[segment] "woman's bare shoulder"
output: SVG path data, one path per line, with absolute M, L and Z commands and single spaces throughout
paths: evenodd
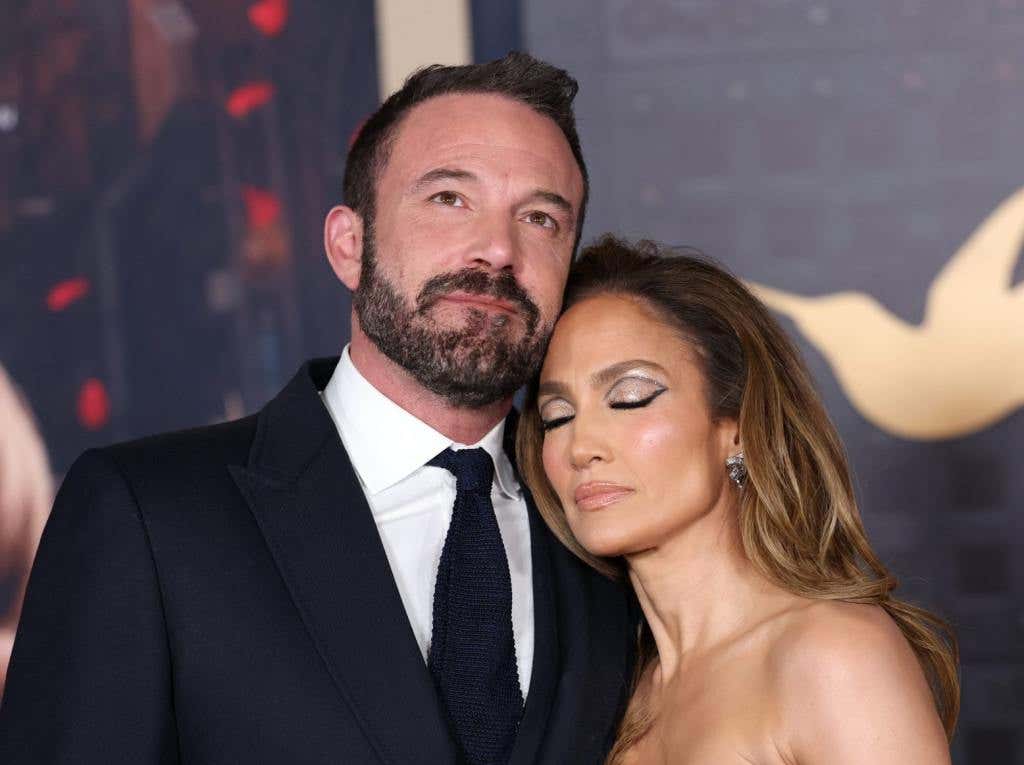
M 768 668 L 788 746 L 800 763 L 828 762 L 837 765 L 848 762 L 901 763 L 949 763 L 948 746 L 925 675 L 912 648 L 893 619 L 880 606 L 838 601 L 809 601 L 781 616 L 768 656 Z
M 897 655 L 914 660 L 914 654 L 898 626 L 881 606 L 834 600 L 816 600 L 802 599 L 778 618 L 771 652 L 780 669 L 802 665 L 806 662 L 825 658 L 830 659 L 857 660 L 865 656 L 877 656 L 878 651 L 884 649 Z
M 848 673 L 862 673 L 919 677 L 924 682 L 922 671 L 914 653 L 899 627 L 881 606 L 839 601 L 815 601 L 805 600 L 779 617 L 773 633 L 769 655 L 769 666 L 775 680 L 783 685 L 791 681 L 806 682 L 811 678 L 823 677 L 832 682 L 840 681 Z

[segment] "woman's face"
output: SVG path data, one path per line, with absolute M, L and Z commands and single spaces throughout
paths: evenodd
M 706 385 L 696 350 L 641 301 L 624 296 L 602 295 L 588 298 L 570 308 L 557 323 L 540 376 L 538 408 L 544 426 L 543 463 L 547 475 L 562 504 L 573 534 L 590 553 L 602 556 L 630 555 L 656 548 L 731 499 L 725 459 L 736 452 L 737 427 L 734 420 L 713 421 L 707 404 Z

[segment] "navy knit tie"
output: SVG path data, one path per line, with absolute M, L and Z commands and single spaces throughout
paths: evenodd
M 447 449 L 427 464 L 449 470 L 456 476 L 456 497 L 452 516 L 442 552 L 434 593 L 432 634 L 428 663 L 449 722 L 468 765 L 491 765 L 507 763 L 524 705 L 518 678 L 511 617 L 512 597 L 508 561 L 490 497 L 494 466 L 489 454 L 480 448 L 455 451 Z

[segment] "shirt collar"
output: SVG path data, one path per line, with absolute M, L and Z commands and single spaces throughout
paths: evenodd
M 400 407 L 375 388 L 354 366 L 347 345 L 323 393 L 323 400 L 338 430 L 351 462 L 366 491 L 374 495 L 400 482 L 424 466 L 428 461 L 446 448 L 483 448 L 490 454 L 495 465 L 496 484 L 503 494 L 511 498 L 518 498 L 521 491 L 511 463 L 503 448 L 506 419 L 502 420 L 476 444 L 466 445 L 456 443 Z

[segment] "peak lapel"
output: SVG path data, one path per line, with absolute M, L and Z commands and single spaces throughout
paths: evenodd
M 510 765 L 532 765 L 538 761 L 538 752 L 544 739 L 550 716 L 553 698 L 559 683 L 559 638 L 557 628 L 550 556 L 547 542 L 548 532 L 534 506 L 532 498 L 524 485 L 524 493 L 529 511 L 534 612 L 534 651 L 529 692 L 518 734 L 509 761 Z
M 282 393 L 261 412 L 258 430 L 248 466 L 232 468 L 233 477 L 250 506 L 303 621 L 342 697 L 384 763 L 455 762 L 455 751 L 442 718 L 433 684 L 408 622 L 371 511 L 335 429 L 316 389 L 324 385 L 334 365 L 315 362 L 304 367 Z

